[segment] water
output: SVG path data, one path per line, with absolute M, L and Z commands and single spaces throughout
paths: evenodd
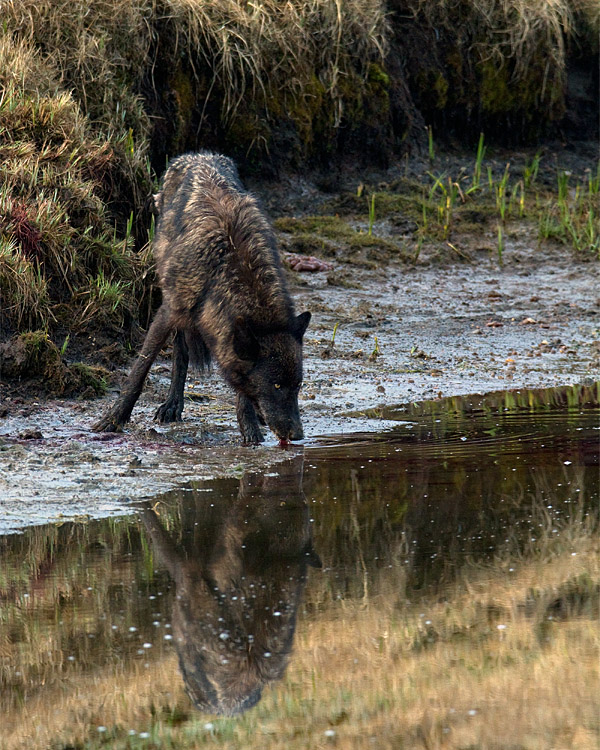
M 600 416 L 597 388 L 577 388 L 445 400 L 389 410 L 384 416 L 400 420 L 397 429 L 378 435 L 356 435 L 293 451 L 289 461 L 261 475 L 200 483 L 148 500 L 135 517 L 29 529 L 23 535 L 0 537 L 0 747 L 195 747 L 207 741 L 223 747 L 311 747 L 334 742 L 349 747 L 486 747 L 500 731 L 506 747 L 595 747 L 600 735 L 597 709 L 598 523 L 598 456 Z

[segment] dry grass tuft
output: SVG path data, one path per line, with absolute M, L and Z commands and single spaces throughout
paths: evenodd
M 566 49 L 582 35 L 582 47 L 599 27 L 597 4 L 592 0 L 503 0 L 437 1 L 412 0 L 386 5 L 383 0 L 260 0 L 99 0 L 3 0 L 0 39 L 0 285 L 5 301 L 4 314 L 12 329 L 91 323 L 120 325 L 136 316 L 141 294 L 148 306 L 147 261 L 131 252 L 147 245 L 149 217 L 146 202 L 152 189 L 152 168 L 161 173 L 166 159 L 185 149 L 208 147 L 224 150 L 250 163 L 301 164 L 308 157 L 330 157 L 338 151 L 357 150 L 383 162 L 394 147 L 400 149 L 419 122 L 447 116 L 474 129 L 490 125 L 496 132 L 540 133 L 541 123 L 555 121 L 564 113 Z
M 4 313 L 17 329 L 51 328 L 59 322 L 83 325 L 90 283 L 99 279 L 107 286 L 132 284 L 138 272 L 130 238 L 118 239 L 107 206 L 119 158 L 114 145 L 101 136 L 96 136 L 73 96 L 60 88 L 58 74 L 36 56 L 31 45 L 5 34 L 0 40 L 0 286 L 2 290 Z M 114 323 L 122 323 L 124 311 L 134 303 L 130 299 L 104 309 Z
M 266 103 L 283 87 L 283 100 L 293 101 L 304 96 L 316 75 L 335 104 L 335 127 L 341 122 L 344 96 L 342 80 L 357 70 L 365 77 L 370 60 L 383 60 L 387 50 L 385 11 L 381 0 L 306 0 L 283 3 L 273 0 L 241 4 L 236 0 L 198 3 L 193 0 L 167 0 L 171 12 L 187 31 L 187 45 L 200 50 L 224 94 L 222 109 L 225 120 L 233 116 L 246 97 L 260 96 Z

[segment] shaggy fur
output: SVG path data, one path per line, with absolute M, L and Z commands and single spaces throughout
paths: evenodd
M 155 417 L 162 422 L 180 420 L 183 407 L 183 391 L 189 360 L 205 368 L 213 358 L 237 393 L 237 416 L 244 442 L 255 443 L 263 440 L 258 421 L 268 425 L 281 440 L 301 439 L 303 435 L 298 408 L 298 393 L 302 378 L 302 339 L 310 318 L 310 313 L 296 314 L 286 283 L 274 236 L 255 199 L 243 189 L 234 163 L 226 157 L 210 153 L 184 154 L 170 164 L 155 202 L 159 218 L 154 242 L 154 252 L 163 301 L 148 332 L 143 348 L 115 405 L 93 428 L 97 431 L 112 431 L 120 428 L 129 418 L 151 365 L 169 335 L 175 331 L 171 388 L 166 402 L 159 407 Z

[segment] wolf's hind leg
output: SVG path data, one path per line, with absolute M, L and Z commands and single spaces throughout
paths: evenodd
M 187 372 L 189 360 L 189 354 L 184 331 L 177 330 L 174 340 L 173 346 L 172 365 L 172 375 L 169 393 L 166 401 L 160 405 L 155 414 L 155 420 L 161 423 L 180 421 L 184 405 L 184 388 Z
M 118 431 L 124 423 L 128 421 L 134 406 L 143 388 L 144 382 L 150 368 L 172 330 L 169 320 L 169 309 L 163 304 L 156 314 L 147 334 L 141 351 L 122 389 L 119 397 L 113 406 L 92 428 L 95 432 L 109 432 Z

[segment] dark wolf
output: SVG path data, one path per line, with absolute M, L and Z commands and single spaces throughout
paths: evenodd
M 174 332 L 172 379 L 167 400 L 158 408 L 155 418 L 160 422 L 180 421 L 184 403 L 184 386 L 189 361 L 204 369 L 214 359 L 237 395 L 237 419 L 245 443 L 258 443 L 264 439 L 259 423 L 267 424 L 281 441 L 302 439 L 303 433 L 298 406 L 298 393 L 302 379 L 302 339 L 311 317 L 308 311 L 297 316 L 288 291 L 274 235 L 255 198 L 244 190 L 233 161 L 221 155 L 205 152 L 180 156 L 169 165 L 154 201 L 158 216 L 154 245 L 156 268 L 162 292 L 162 303 L 153 320 L 140 353 L 115 405 L 92 429 L 99 431 L 117 431 L 130 417 L 152 363 L 169 336 Z
M 227 490 L 215 501 L 215 492 L 173 491 L 153 507 L 160 508 L 160 516 L 147 504 L 141 515 L 156 558 L 167 568 L 175 583 L 172 617 L 174 642 L 185 687 L 191 699 L 200 710 L 223 715 L 239 714 L 260 701 L 264 686 L 283 677 L 291 654 L 298 612 L 307 578 L 308 566 L 321 567 L 319 556 L 314 550 L 308 508 L 302 489 L 302 455 L 277 467 L 278 477 L 247 473 L 241 480 L 237 497 L 226 479 Z M 168 520 L 170 532 L 164 527 Z

